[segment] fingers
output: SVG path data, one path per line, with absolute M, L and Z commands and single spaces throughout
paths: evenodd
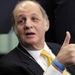
M 60 63 L 63 67 L 67 67 L 73 64 L 75 65 L 75 44 L 69 44 L 70 40 L 71 37 L 70 32 L 67 31 L 66 34 L 66 36 L 63 44 L 58 54 L 55 59 L 56 59 L 56 61 Z
M 64 42 L 62 46 L 63 47 L 67 46 L 69 44 L 70 40 L 71 37 L 70 32 L 68 32 L 67 30 L 66 35 Z

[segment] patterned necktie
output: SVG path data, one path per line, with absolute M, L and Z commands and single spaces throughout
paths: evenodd
M 40 56 L 45 57 L 43 58 L 47 59 L 48 66 L 50 66 L 53 60 L 53 58 L 49 55 L 47 51 L 43 50 L 40 54 Z
M 43 58 L 47 59 L 48 66 L 50 66 L 51 65 L 54 58 L 52 58 L 48 52 L 44 50 L 40 53 L 40 56 L 45 57 Z M 66 75 L 67 75 L 67 72 L 63 71 L 63 74 Z

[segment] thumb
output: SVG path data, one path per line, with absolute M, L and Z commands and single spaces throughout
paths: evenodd
M 62 47 L 67 46 L 69 44 L 70 40 L 71 37 L 70 32 L 67 31 L 66 34 L 66 36 L 63 44 Z

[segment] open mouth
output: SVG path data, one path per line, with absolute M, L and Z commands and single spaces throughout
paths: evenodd
M 27 33 L 24 35 L 35 35 L 35 33 Z
M 27 32 L 29 33 L 25 33 L 26 37 L 30 38 L 34 37 L 35 33 L 31 32 Z

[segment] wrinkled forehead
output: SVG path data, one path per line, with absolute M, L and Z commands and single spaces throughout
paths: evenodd
M 13 15 L 17 14 L 18 11 L 25 11 L 25 12 L 29 10 L 31 11 L 29 12 L 33 11 L 35 12 L 35 10 L 38 14 L 39 13 L 43 14 L 42 13 L 40 9 L 40 5 L 37 3 L 30 1 L 24 1 L 20 3 L 16 5 L 16 6 L 13 12 Z

